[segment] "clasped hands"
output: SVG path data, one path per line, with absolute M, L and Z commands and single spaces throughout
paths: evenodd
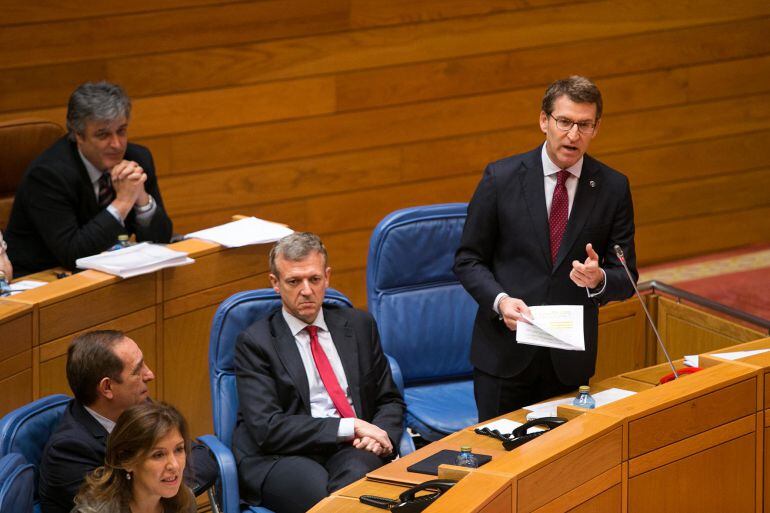
M 123 218 L 127 216 L 129 211 L 135 206 L 145 206 L 149 201 L 149 196 L 145 190 L 144 185 L 147 179 L 147 175 L 139 164 L 133 161 L 123 160 L 110 170 L 111 181 L 116 195 L 113 204 L 120 212 Z
M 604 274 L 599 266 L 599 257 L 593 248 L 590 242 L 586 246 L 587 259 L 582 263 L 575 259 L 572 263 L 572 269 L 569 275 L 570 279 L 578 286 L 593 289 L 598 287 L 604 277 Z M 516 330 L 517 322 L 524 322 L 528 323 L 532 316 L 531 312 L 526 304 L 520 299 L 508 296 L 502 299 L 498 305 L 498 310 L 506 326 L 512 331 Z
M 382 429 L 377 426 L 357 418 L 354 421 L 354 437 L 351 443 L 355 448 L 371 452 L 378 456 L 387 456 L 393 452 L 393 446 L 387 433 Z

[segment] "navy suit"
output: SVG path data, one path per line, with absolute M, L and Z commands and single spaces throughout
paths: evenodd
M 124 158 L 138 163 L 146 173 L 145 191 L 155 199 L 157 207 L 149 225 L 145 227 L 137 225 L 133 209 L 126 218 L 124 227 L 105 209 L 99 209 L 90 178 L 78 151 L 76 143 L 68 140 L 65 135 L 45 151 L 30 164 L 16 193 L 7 230 L 4 234 L 8 245 L 8 255 L 14 267 L 14 276 L 20 276 L 59 266 L 74 270 L 76 259 L 102 252 L 114 244 L 120 234 L 136 234 L 136 241 L 169 242 L 172 235 L 172 223 L 165 210 L 158 186 L 152 156 L 147 148 L 129 143 Z
M 531 151 L 500 160 L 488 165 L 470 203 L 461 243 L 456 254 L 454 270 L 463 285 L 479 304 L 472 337 L 471 360 L 474 367 L 492 376 L 510 378 L 522 373 L 532 362 L 539 348 L 515 343 L 515 336 L 493 310 L 493 302 L 499 293 L 504 292 L 525 302 L 528 306 L 565 304 L 584 305 L 585 352 L 548 349 L 554 372 L 562 384 L 574 387 L 588 382 L 595 369 L 598 329 L 598 306 L 608 301 L 628 298 L 634 292 L 613 250 L 616 243 L 624 250 L 629 267 L 636 275 L 635 264 L 633 209 L 628 179 L 624 176 L 586 154 L 568 222 L 555 263 L 552 264 L 549 245 L 549 230 L 541 152 L 542 146 Z M 584 261 L 587 257 L 585 247 L 590 242 L 600 257 L 600 265 L 606 273 L 606 287 L 604 293 L 593 299 L 588 297 L 585 288 L 576 286 L 569 277 L 573 260 Z
M 39 470 L 39 494 L 42 513 L 69 513 L 74 506 L 73 500 L 88 473 L 100 466 L 104 466 L 108 431 L 74 398 L 68 405 L 54 432 L 49 439 L 44 449 Z M 216 463 L 206 447 L 194 442 L 185 472 L 185 483 L 198 493 L 207 488 L 216 478 L 218 474 Z
M 239 405 L 237 423 L 233 436 L 233 450 L 238 466 L 242 496 L 255 505 L 261 502 L 263 484 L 274 465 L 281 459 L 292 456 L 308 456 L 322 462 L 351 445 L 337 443 L 338 418 L 316 418 L 311 416 L 308 379 L 295 340 L 280 310 L 254 323 L 238 337 L 235 353 L 235 364 Z M 358 417 L 379 427 L 388 433 L 395 449 L 398 445 L 403 429 L 404 402 L 393 381 L 388 363 L 380 345 L 376 324 L 369 313 L 350 308 L 324 308 L 324 318 L 344 368 L 353 405 Z M 296 493 L 302 493 L 300 486 L 295 486 Z

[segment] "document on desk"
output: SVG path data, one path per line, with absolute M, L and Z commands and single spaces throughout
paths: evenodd
M 518 343 L 568 350 L 585 351 L 583 324 L 583 305 L 548 305 L 546 306 L 529 306 L 532 315 L 531 324 L 517 322 L 516 340 Z
M 248 245 L 269 243 L 274 242 L 294 232 L 284 225 L 252 217 L 242 219 L 188 234 L 184 238 L 197 238 L 217 243 L 226 247 L 240 247 Z
M 126 278 L 148 273 L 166 268 L 190 264 L 195 261 L 185 252 L 172 250 L 165 246 L 144 242 L 133 246 L 88 257 L 77 259 L 76 266 L 81 269 L 91 269 Z

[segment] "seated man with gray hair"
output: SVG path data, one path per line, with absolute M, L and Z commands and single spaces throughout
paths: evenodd
M 281 297 L 282 306 L 241 333 L 237 340 L 234 360 L 239 403 L 237 422 L 233 436 L 233 449 L 238 467 L 241 497 L 252 504 L 261 505 L 280 513 L 303 513 L 329 494 L 361 478 L 393 457 L 402 433 L 404 404 L 381 346 L 375 321 L 369 313 L 357 309 L 327 307 L 322 304 L 332 270 L 327 264 L 327 252 L 320 239 L 312 233 L 294 233 L 280 240 L 270 252 L 270 282 Z
M 17 191 L 5 237 L 8 243 L 8 253 L 17 277 L 58 266 L 74 269 L 76 259 L 99 253 L 113 246 L 121 234 L 135 235 L 138 241 L 169 242 L 172 235 L 172 223 L 165 210 L 158 186 L 152 157 L 148 149 L 126 141 L 131 109 L 130 99 L 118 85 L 105 82 L 89 83 L 80 85 L 71 95 L 67 111 L 67 135 L 56 142 L 30 164 Z

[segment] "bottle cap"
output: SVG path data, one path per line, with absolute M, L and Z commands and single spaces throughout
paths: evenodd
M 461 446 L 461 452 L 471 452 L 471 446 L 470 446 L 464 445 L 466 446 Z
M 579 388 L 579 392 L 582 393 L 587 393 L 590 391 L 590 387 L 588 386 L 580 386 Z
M 118 240 L 121 241 L 127 241 L 129 240 L 129 236 L 126 234 L 122 234 L 118 236 Z

